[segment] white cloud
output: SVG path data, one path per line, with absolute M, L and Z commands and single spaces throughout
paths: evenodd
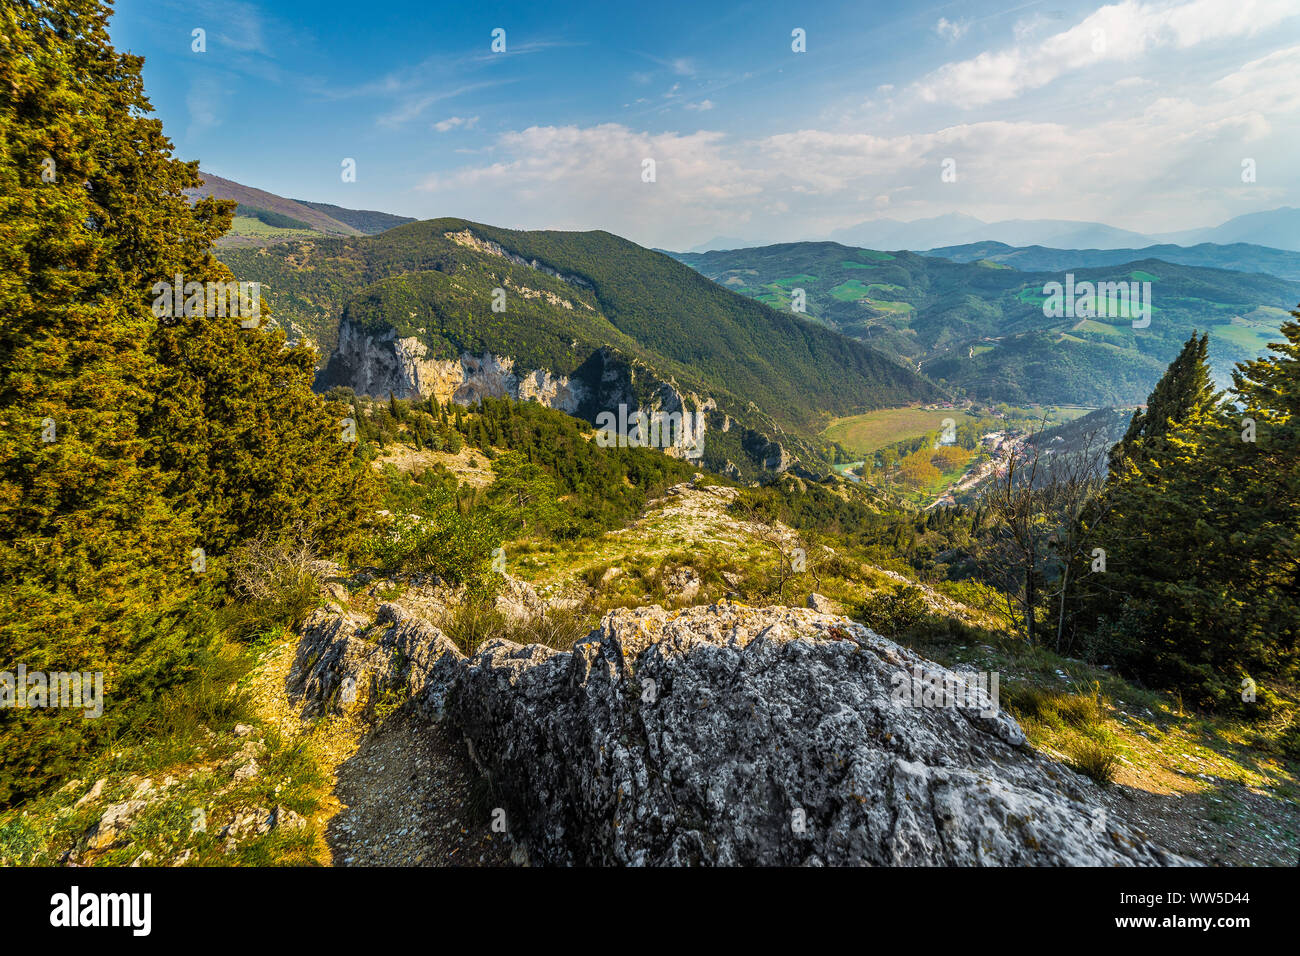
M 686 109 L 694 111 L 708 111 L 713 109 L 714 105 L 710 99 L 705 99 L 698 102 L 685 104 Z
M 429 107 L 438 102 L 497 86 L 509 81 L 490 81 L 463 85 L 449 89 L 425 92 L 406 96 L 401 99 L 397 106 L 377 118 L 376 122 L 379 126 L 392 129 L 401 127 L 423 115 Z
M 428 177 L 422 186 L 438 204 L 434 212 L 529 228 L 607 229 L 646 244 L 680 249 L 720 232 L 790 239 L 817 237 L 882 213 L 908 220 L 958 210 L 983 218 L 1069 218 L 1102 221 L 1149 234 L 1204 224 L 1270 203 L 1292 201 L 1300 185 L 1292 147 L 1300 138 L 1300 44 L 1215 72 L 1187 71 L 1140 82 L 1128 71 L 1092 88 L 1088 105 L 1030 116 L 888 130 L 855 122 L 856 128 L 809 128 L 749 137 L 716 131 L 647 133 L 624 124 L 538 126 L 497 135 L 488 151 L 492 159 Z M 1258 160 L 1261 179 L 1244 190 L 1238 173 L 1243 156 Z M 949 156 L 957 161 L 957 183 L 942 182 L 941 163 Z M 657 182 L 641 182 L 642 160 L 656 160 Z
M 961 38 L 966 33 L 969 28 L 969 23 L 963 21 L 953 22 L 941 17 L 937 22 L 935 26 L 935 32 L 940 36 L 948 39 L 954 41 Z
M 1101 7 L 1071 28 L 1034 42 L 1023 36 L 1018 44 L 999 51 L 984 51 L 972 59 L 946 64 L 919 81 L 914 88 L 922 100 L 970 108 L 1016 97 L 1026 91 L 1042 87 L 1065 74 L 1105 62 L 1129 62 L 1156 48 L 1185 49 L 1210 41 L 1259 35 L 1300 12 L 1293 0 L 1198 0 L 1144 3 L 1133 0 Z
M 466 129 L 470 129 L 476 126 L 480 118 L 477 115 L 472 117 L 468 117 L 453 116 L 437 122 L 433 124 L 432 128 L 436 131 L 441 133 L 450 131 L 454 129 L 462 127 Z

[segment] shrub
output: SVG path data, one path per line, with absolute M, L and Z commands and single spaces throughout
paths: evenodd
M 320 600 L 319 560 L 312 537 L 299 528 L 289 534 L 277 535 L 261 534 L 235 550 L 227 558 L 228 585 L 235 600 L 223 612 L 227 632 L 237 639 L 246 640 L 280 627 L 291 629 L 298 627 Z
M 875 592 L 867 596 L 856 608 L 854 616 L 872 629 L 885 633 L 894 634 L 912 629 L 929 618 L 931 613 L 922 589 L 913 585 L 906 585 L 891 592 Z
M 1118 753 L 1110 744 L 1089 737 L 1080 737 L 1070 744 L 1068 750 L 1068 762 L 1072 769 L 1089 777 L 1099 784 L 1106 785 L 1113 783 L 1119 760 Z
M 465 600 L 451 608 L 445 609 L 435 623 L 457 646 L 465 655 L 473 655 L 488 639 L 505 636 L 508 625 L 506 618 L 495 606 L 493 601 L 484 597 L 467 596 Z

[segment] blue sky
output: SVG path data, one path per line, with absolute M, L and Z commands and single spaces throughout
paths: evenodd
M 1127 0 L 1123 2 L 883 3 L 462 3 L 119 0 L 111 28 L 117 47 L 145 56 L 145 87 L 180 156 L 225 177 L 287 196 L 424 217 L 454 215 L 510 227 L 607 229 L 645 244 L 681 249 L 718 235 L 773 240 L 825 237 L 831 230 L 881 216 L 906 220 L 960 211 L 983 219 L 1060 218 L 1095 220 L 1149 234 L 1214 224 L 1243 213 L 1300 203 L 1300 5 L 1293 0 Z M 356 182 L 341 181 L 343 159 L 356 159 Z M 195 28 L 206 30 L 206 53 L 191 51 Z M 496 28 L 505 29 L 505 53 L 490 51 Z M 796 27 L 806 32 L 806 53 L 791 50 Z M 646 158 L 655 160 L 655 182 L 642 181 Z M 1242 182 L 1244 160 L 1253 161 L 1255 182 Z

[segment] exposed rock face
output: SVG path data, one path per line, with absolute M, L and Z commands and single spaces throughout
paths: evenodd
M 395 331 L 369 332 L 346 320 L 340 325 L 338 345 L 322 378 L 323 385 L 347 385 L 357 393 L 379 397 L 421 398 L 433 396 L 444 403 L 449 400 L 468 405 L 483 397 L 508 397 L 518 400 L 533 400 L 575 415 L 590 395 L 584 383 L 541 369 L 519 372 L 513 359 L 486 352 L 479 357 L 466 352 L 457 359 L 441 360 L 428 358 L 428 347 L 415 336 L 398 339 Z
M 557 864 L 964 865 L 1149 865 L 1186 863 L 1108 818 L 1083 777 L 1026 749 L 1020 728 L 969 681 L 841 617 L 804 609 L 714 605 L 673 612 L 654 607 L 614 611 L 569 653 L 495 640 L 466 660 L 437 629 L 386 604 L 364 639 L 331 612 L 320 612 L 308 623 L 300 649 L 299 688 L 308 697 L 328 695 L 350 669 L 410 690 L 420 712 L 450 721 L 490 780 L 513 839 L 527 846 L 533 862 Z M 926 676 L 969 690 L 976 707 L 920 706 Z
M 305 624 L 295 661 L 288 678 L 288 692 L 305 700 L 307 714 L 361 710 L 373 705 L 382 691 L 400 689 L 413 698 L 420 711 L 436 718 L 442 713 L 446 695 L 461 675 L 463 656 L 452 641 L 435 626 L 392 603 L 382 605 L 372 625 L 333 606 L 315 612 Z
M 653 378 L 608 347 L 595 350 L 571 376 L 544 369 L 521 370 L 513 357 L 486 352 L 479 356 L 464 352 L 457 360 L 429 359 L 427 346 L 415 336 L 398 339 L 395 330 L 369 331 L 345 319 L 340 326 L 338 344 L 318 382 L 320 388 L 343 385 L 360 394 L 376 397 L 425 398 L 468 405 L 487 397 L 534 401 L 606 427 L 607 416 L 614 419 L 619 442 L 628 440 L 629 428 L 635 434 L 636 413 L 671 418 L 675 426 L 654 430 L 654 437 L 634 436 L 629 442 L 663 449 L 667 455 L 683 458 L 700 458 L 711 418 L 727 423 L 712 398 L 702 399 L 671 384 Z M 757 447 L 762 460 L 789 467 L 778 445 L 765 446 L 761 438 Z M 642 402 L 635 396 L 644 393 Z
M 461 231 L 444 233 L 444 237 L 459 244 L 475 250 L 500 257 L 519 265 L 525 266 L 544 273 L 579 288 L 588 289 L 592 287 L 589 281 L 579 276 L 563 274 L 535 259 L 531 260 L 507 251 L 497 242 L 479 237 L 470 230 L 466 229 Z

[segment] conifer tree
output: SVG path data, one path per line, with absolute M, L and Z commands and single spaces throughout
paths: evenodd
M 149 250 L 187 239 L 183 228 L 149 231 L 130 198 L 137 186 L 131 157 L 154 147 L 155 125 L 144 119 L 138 58 L 116 54 L 108 43 L 106 9 L 89 0 L 54 3 L 5 3 L 0 16 L 0 214 L 0 491 L 0 577 L 6 582 L 0 602 L 0 670 L 102 671 L 110 700 L 149 678 L 183 671 L 202 643 L 179 619 L 200 588 L 190 566 L 196 536 L 192 522 L 164 497 L 165 477 L 151 464 L 147 425 L 161 373 L 149 352 L 153 319 L 139 284 L 139 264 Z M 0 804 L 39 787 L 111 730 L 116 710 L 93 722 L 68 711 L 8 709 L 0 713 Z M 196 216 L 215 213 L 209 203 Z
M 211 244 L 229 228 L 234 202 L 191 201 L 183 191 L 199 185 L 198 164 L 177 162 L 143 92 L 140 58 L 114 52 L 107 33 L 108 7 L 94 0 L 26 1 L 0 4 L 0 261 L 0 574 L 7 583 L 0 597 L 0 669 L 103 672 L 109 706 L 103 718 L 89 722 L 73 711 L 7 709 L 0 713 L 0 804 L 40 788 L 159 695 L 194 674 L 217 640 L 209 619 L 217 584 L 207 562 L 252 534 L 308 524 L 343 548 L 371 503 L 372 476 L 340 435 L 341 406 L 328 406 L 310 392 L 315 354 L 304 348 L 287 349 L 280 330 L 242 327 L 238 317 L 198 313 L 161 319 L 152 310 L 158 282 L 228 282 L 234 278 L 211 254 Z
M 1130 444 L 1131 452 L 1117 457 L 1104 493 L 1113 509 L 1097 539 L 1105 551 L 1106 573 L 1093 576 L 1095 612 L 1102 620 L 1101 635 L 1115 643 L 1111 654 L 1134 674 L 1152 682 L 1193 692 L 1200 703 L 1216 707 L 1232 701 L 1243 678 L 1294 673 L 1300 618 L 1295 596 L 1300 578 L 1300 449 L 1294 417 L 1300 398 L 1300 325 L 1289 321 L 1282 330 L 1285 341 L 1272 347 L 1275 354 L 1240 365 L 1234 374 L 1234 390 L 1226 406 L 1210 394 L 1203 348 L 1198 347 L 1189 361 L 1186 347 L 1153 393 L 1147 417 L 1152 427 Z

